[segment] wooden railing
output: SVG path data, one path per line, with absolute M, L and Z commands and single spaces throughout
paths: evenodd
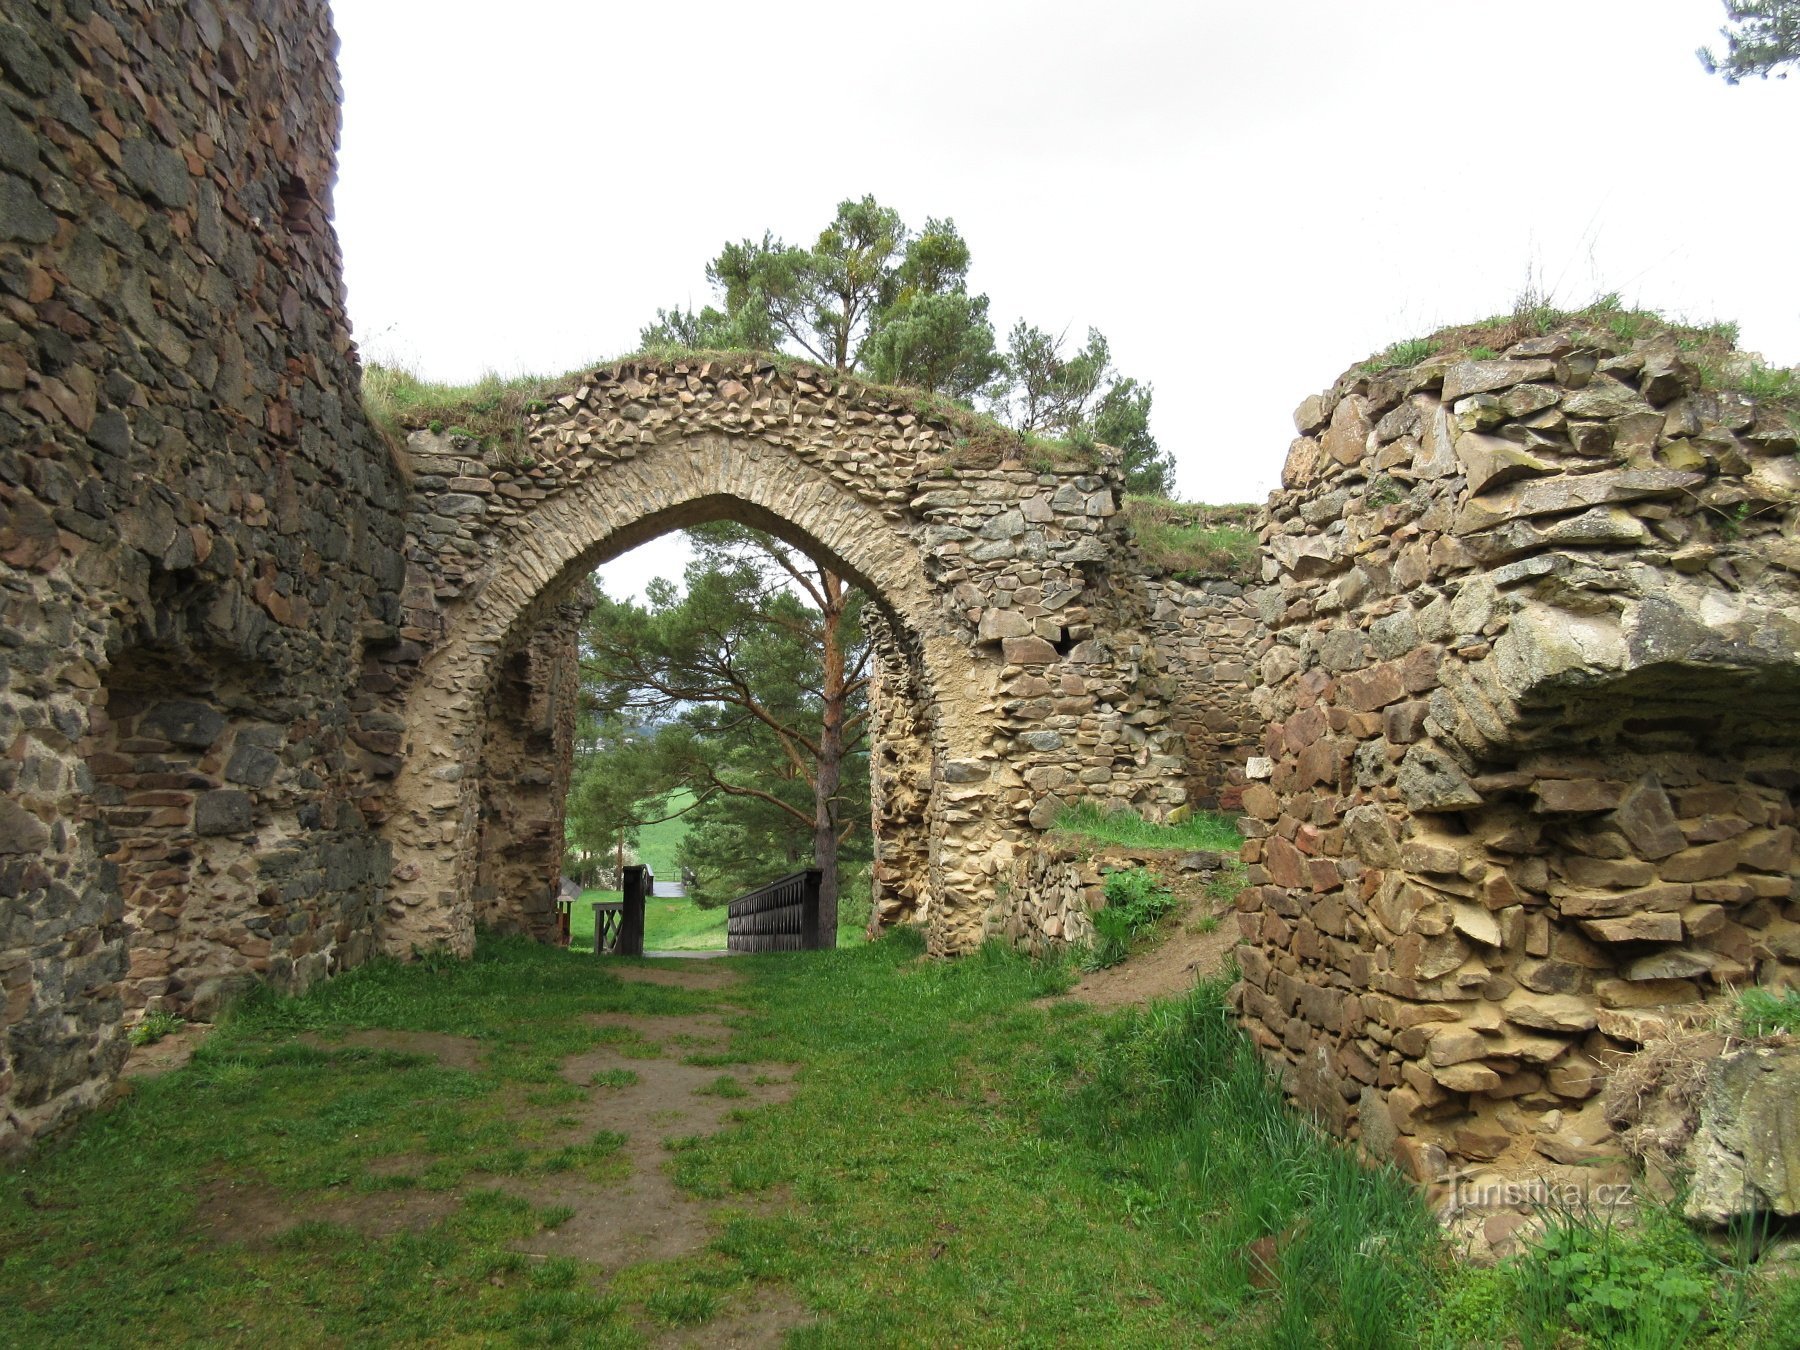
M 822 933 L 820 922 L 820 870 L 810 868 L 779 879 L 729 902 L 727 948 L 734 952 L 815 950 L 835 946 L 836 932 Z

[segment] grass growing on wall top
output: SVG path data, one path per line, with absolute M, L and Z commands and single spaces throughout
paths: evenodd
M 1520 297 L 1512 311 L 1465 324 L 1448 326 L 1426 336 L 1397 341 L 1357 367 L 1367 374 L 1411 366 L 1438 355 L 1486 358 L 1520 341 L 1582 326 L 1603 332 L 1621 344 L 1665 333 L 1684 351 L 1722 355 L 1734 350 L 1739 330 L 1731 323 L 1693 324 L 1671 318 L 1656 311 L 1626 306 L 1617 293 L 1608 293 L 1579 308 L 1562 309 L 1537 293 L 1528 291 Z
M 1057 816 L 1052 826 L 1053 832 L 1121 846 L 1150 849 L 1197 850 L 1237 853 L 1243 841 L 1230 817 L 1211 812 L 1195 812 L 1176 824 L 1161 824 L 1150 822 L 1130 811 L 1104 812 L 1095 804 L 1085 802 L 1065 807 Z
M 1654 337 L 1666 337 L 1698 367 L 1703 387 L 1746 394 L 1788 414 L 1800 411 L 1800 371 L 1769 366 L 1762 359 L 1737 351 L 1738 327 L 1733 322 L 1689 323 L 1653 310 L 1627 306 L 1617 292 L 1607 293 L 1579 308 L 1563 309 L 1530 288 L 1518 299 L 1512 312 L 1467 324 L 1447 327 L 1429 335 L 1395 342 L 1354 369 L 1364 375 L 1417 366 L 1431 359 L 1492 359 L 1517 342 L 1562 331 L 1586 329 L 1605 336 L 1621 347 Z
M 365 412 L 390 443 L 404 444 L 409 430 L 421 429 L 460 434 L 477 442 L 483 452 L 494 447 L 505 460 L 523 460 L 525 420 L 529 412 L 541 410 L 550 400 L 575 388 L 575 374 L 554 377 L 532 376 L 503 377 L 491 371 L 473 383 L 459 385 L 426 380 L 404 367 L 371 362 L 363 368 L 362 393 Z
M 1007 458 L 1021 459 L 1040 471 L 1083 472 L 1097 467 L 1096 447 L 1015 431 L 993 417 L 945 396 L 913 388 L 875 384 L 852 373 L 831 371 L 782 353 L 653 347 L 615 358 L 589 363 L 562 374 L 503 377 L 491 371 L 473 383 L 457 384 L 427 380 L 403 366 L 370 362 L 363 369 L 362 392 L 365 412 L 390 443 L 404 444 L 408 431 L 418 429 L 462 434 L 509 459 L 523 460 L 525 420 L 599 372 L 617 373 L 621 367 L 699 361 L 756 362 L 788 373 L 847 384 L 852 390 L 944 424 L 956 434 L 944 451 L 953 464 L 987 468 Z
M 1177 502 L 1148 496 L 1127 496 L 1123 511 L 1145 563 L 1153 570 L 1184 580 L 1220 578 L 1249 583 L 1257 578 L 1260 556 L 1256 518 L 1259 508 L 1251 504 L 1213 505 Z

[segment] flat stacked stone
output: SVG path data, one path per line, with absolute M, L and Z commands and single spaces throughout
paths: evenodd
M 1249 1029 L 1300 1098 L 1335 1129 L 1432 1180 L 1448 1165 L 1526 1149 L 1561 1163 L 1615 1151 L 1594 1099 L 1609 1067 L 1679 1016 L 1749 984 L 1800 980 L 1800 906 L 1796 906 L 1795 793 L 1800 787 L 1800 480 L 1791 421 L 1743 396 L 1710 388 L 1669 334 L 1631 344 L 1582 328 L 1521 341 L 1491 360 L 1450 355 L 1379 375 L 1354 370 L 1295 414 L 1299 431 L 1265 527 L 1264 585 L 1250 598 L 1269 634 L 1256 693 L 1268 777 L 1243 793 L 1252 886 L 1242 896 L 1242 1007 Z

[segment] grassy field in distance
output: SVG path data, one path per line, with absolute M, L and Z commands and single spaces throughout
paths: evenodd
M 726 944 L 726 908 L 701 909 L 685 898 L 670 897 L 647 899 L 645 913 L 645 951 L 723 949 Z M 575 950 L 591 950 L 593 939 L 593 901 L 618 901 L 622 895 L 616 891 L 586 890 L 576 902 L 571 918 L 571 947 Z

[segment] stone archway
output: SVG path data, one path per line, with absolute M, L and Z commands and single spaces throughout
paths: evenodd
M 1027 464 L 1016 440 L 975 443 L 969 426 L 829 373 L 744 358 L 626 365 L 585 375 L 563 396 L 528 412 L 515 445 L 486 453 L 460 437 L 415 432 L 409 632 L 431 642 L 412 681 L 393 698 L 407 730 L 387 828 L 397 856 L 383 939 L 395 955 L 440 944 L 465 953 L 473 945 L 481 824 L 504 814 L 483 791 L 502 670 L 526 648 L 556 646 L 557 612 L 595 565 L 672 529 L 724 518 L 765 530 L 831 566 L 874 598 L 882 668 L 873 723 L 879 920 L 921 922 L 935 952 L 977 945 L 995 882 L 1062 801 L 1081 796 L 1158 815 L 1181 801 L 1180 762 L 1158 701 L 1140 591 L 1111 572 L 1124 555 L 1109 534 L 1119 486 L 1106 461 L 1062 469 Z
M 392 831 L 402 871 L 389 908 L 386 942 L 396 952 L 440 943 L 462 951 L 472 943 L 481 761 L 499 679 L 506 665 L 596 565 L 660 534 L 710 520 L 729 519 L 765 530 L 816 556 L 871 594 L 901 649 L 916 645 L 935 679 L 971 679 L 971 653 L 942 632 L 921 632 L 917 619 L 932 612 L 921 558 L 913 544 L 875 511 L 789 458 L 766 453 L 753 442 L 708 437 L 654 450 L 544 506 L 518 538 L 508 566 L 458 614 L 441 646 L 427 659 L 408 705 L 407 756 L 396 787 L 400 818 Z M 934 717 L 934 752 L 943 759 L 973 759 L 981 753 L 968 717 Z M 943 898 L 955 908 L 974 906 L 976 896 Z

